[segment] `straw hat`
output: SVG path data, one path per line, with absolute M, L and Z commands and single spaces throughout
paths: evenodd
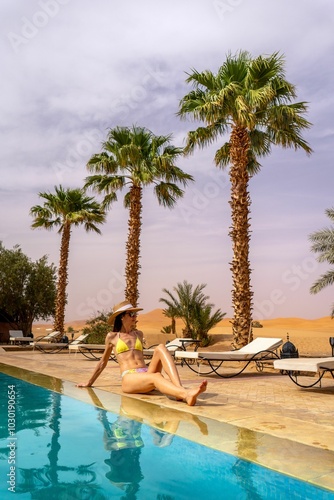
M 120 314 L 124 312 L 132 311 L 135 312 L 143 310 L 142 308 L 134 307 L 126 300 L 114 306 L 112 315 L 109 317 L 108 322 L 111 325 L 113 325 L 116 317 Z

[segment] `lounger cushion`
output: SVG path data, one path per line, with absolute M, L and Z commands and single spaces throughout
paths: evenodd
M 275 360 L 274 363 L 274 368 L 281 370 L 290 371 L 299 371 L 314 372 L 316 373 L 321 371 L 324 369 L 334 370 L 334 357 L 329 357 L 327 358 L 290 358 Z
M 214 352 L 208 351 L 195 352 L 175 351 L 175 357 L 180 358 L 199 359 L 222 360 L 226 361 L 231 360 L 242 361 L 251 359 L 259 353 L 266 351 L 275 351 L 282 343 L 282 339 L 278 338 L 269 338 L 259 337 L 240 349 L 232 351 L 218 351 Z

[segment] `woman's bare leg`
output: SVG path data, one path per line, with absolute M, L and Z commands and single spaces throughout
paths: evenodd
M 148 373 L 154 373 L 161 372 L 163 368 L 170 380 L 173 384 L 179 387 L 183 387 L 173 358 L 167 348 L 162 343 L 155 348 L 153 356 L 148 368 Z
M 198 395 L 206 390 L 207 384 L 206 380 L 202 382 L 196 388 L 186 389 L 181 386 L 177 386 L 171 381 L 163 377 L 161 373 L 138 373 L 132 374 L 130 373 L 125 375 L 122 381 L 122 389 L 125 393 L 142 394 L 148 393 L 155 389 L 159 390 L 162 394 L 184 400 L 187 404 L 191 406 L 195 405 Z

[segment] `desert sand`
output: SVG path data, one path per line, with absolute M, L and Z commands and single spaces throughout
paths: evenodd
M 280 337 L 285 343 L 288 334 L 290 340 L 298 350 L 300 356 L 331 356 L 332 349 L 329 343 L 329 337 L 334 336 L 334 321 L 329 316 L 316 319 L 288 318 L 281 318 L 260 320 L 261 328 L 253 328 L 253 337 Z M 137 327 L 144 332 L 147 346 L 173 339 L 174 335 L 161 333 L 162 327 L 170 324 L 170 320 L 163 315 L 162 309 L 157 309 L 138 315 L 138 322 Z M 213 350 L 227 350 L 231 348 L 232 336 L 232 331 L 230 318 L 225 318 L 218 325 L 209 332 L 212 337 L 213 343 L 206 349 Z M 66 323 L 65 327 L 71 326 L 76 330 L 75 337 L 79 335 L 87 321 L 79 320 Z M 35 324 L 33 330 L 35 336 L 44 334 L 47 328 L 51 328 L 53 325 L 39 324 Z M 183 336 L 182 333 L 183 324 L 181 320 L 177 320 L 176 325 L 177 336 Z

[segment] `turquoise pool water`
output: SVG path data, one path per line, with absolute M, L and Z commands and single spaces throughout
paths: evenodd
M 146 500 L 217 499 L 250 500 L 301 499 L 334 500 L 334 493 L 278 473 L 244 460 L 162 431 L 128 417 L 124 408 L 118 414 L 4 374 L 0 374 L 1 407 L 0 412 L 0 500 L 14 498 L 22 499 L 69 500 L 136 499 Z

